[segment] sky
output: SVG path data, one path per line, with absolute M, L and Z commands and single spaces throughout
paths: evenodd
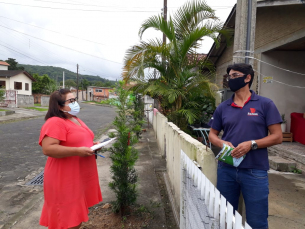
M 13 57 L 19 64 L 26 64 L 62 67 L 75 72 L 79 64 L 79 74 L 96 75 L 111 80 L 120 80 L 126 50 L 140 41 L 138 34 L 139 29 L 142 23 L 151 16 L 161 14 L 164 0 L 114 0 L 110 1 L 102 0 L 0 0 L 0 60 L 5 60 Z M 238 0 L 206 0 L 206 3 L 214 9 L 218 18 L 224 22 Z M 181 6 L 187 2 L 186 0 L 167 0 L 168 18 Z M 145 32 L 142 40 L 158 38 L 162 39 L 162 33 L 151 29 Z M 209 38 L 202 40 L 202 47 L 196 51 L 199 53 L 207 53 L 214 42 Z

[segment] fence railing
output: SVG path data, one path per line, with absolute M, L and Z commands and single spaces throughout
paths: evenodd
M 202 228 L 209 229 L 207 228 L 234 229 L 252 229 L 246 222 L 243 228 L 241 215 L 236 211 L 234 216 L 232 205 L 228 202 L 226 200 L 215 187 L 206 177 L 190 158 L 181 150 L 181 182 L 180 186 L 181 190 L 180 207 L 180 229 L 195 229 Z

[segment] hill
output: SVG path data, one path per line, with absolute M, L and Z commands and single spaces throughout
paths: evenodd
M 76 73 L 60 67 L 48 66 L 29 65 L 23 64 L 18 64 L 18 66 L 23 66 L 25 70 L 31 74 L 36 73 L 40 75 L 42 75 L 46 74 L 52 79 L 53 79 L 58 82 L 61 82 L 63 78 L 63 70 L 65 73 L 65 80 L 71 79 L 75 81 L 75 83 L 77 79 L 77 75 Z M 98 82 L 114 84 L 117 81 L 113 81 L 106 79 L 102 78 L 98 76 L 89 75 L 85 75 L 79 74 L 79 82 L 83 79 L 87 79 L 90 83 L 92 85 L 96 84 Z

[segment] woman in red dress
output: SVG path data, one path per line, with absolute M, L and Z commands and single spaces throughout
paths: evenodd
M 40 220 L 40 225 L 48 227 L 50 229 L 64 229 L 71 228 L 76 229 L 80 228 L 82 222 L 88 221 L 88 208 L 102 201 L 102 197 L 98 177 L 96 162 L 94 152 L 89 148 L 93 145 L 94 133 L 76 116 L 80 109 L 76 99 L 70 91 L 65 88 L 55 92 L 50 96 L 49 109 L 45 118 L 46 122 L 42 127 L 39 140 L 39 144 L 42 146 L 43 153 L 48 156 L 44 172 L 44 203 Z

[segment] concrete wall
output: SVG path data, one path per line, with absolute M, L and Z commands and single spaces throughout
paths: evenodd
M 48 107 L 49 105 L 50 96 L 41 96 L 41 106 Z
M 254 57 L 259 59 L 262 52 L 268 51 L 277 47 L 288 43 L 303 37 L 305 37 L 305 16 L 304 9 L 303 5 L 287 5 L 285 6 L 261 7 L 257 8 L 256 24 L 255 43 L 255 53 Z M 232 63 L 233 58 L 233 44 L 232 46 L 227 47 L 218 60 L 216 64 L 217 69 L 216 74 L 216 84 L 220 87 L 218 88 L 223 88 L 223 75 L 226 74 L 226 67 Z M 259 85 L 257 73 L 255 73 L 255 77 L 251 89 L 259 93 Z M 253 67 L 256 69 L 259 69 L 260 62 L 254 61 Z
M 176 210 L 179 212 L 180 206 L 180 181 L 181 177 L 180 170 L 180 153 L 182 149 L 192 160 L 196 160 L 201 167 L 202 171 L 211 182 L 215 185 L 217 176 L 217 164 L 213 152 L 208 148 L 198 141 L 179 129 L 174 123 L 168 122 L 167 118 L 160 113 L 154 110 L 153 122 L 153 126 L 155 133 L 156 138 L 163 156 L 166 157 L 167 169 L 170 181 L 171 189 L 174 197 Z
M 34 105 L 34 99 L 32 95 L 25 95 L 17 94 L 17 107 L 33 107 Z
M 22 82 L 22 90 L 17 90 L 18 92 L 18 94 L 25 95 L 32 95 L 32 80 L 28 77 L 22 73 L 21 73 L 17 75 L 9 78 L 6 88 L 8 90 L 14 90 L 14 82 Z M 29 85 L 29 90 L 25 90 L 25 83 L 28 83 Z
M 285 114 L 287 121 L 287 131 L 290 131 L 290 114 L 293 112 L 297 112 L 301 113 L 305 112 L 305 101 L 304 97 L 305 93 L 305 75 L 300 75 L 293 73 L 281 70 L 266 64 L 262 63 L 260 67 L 262 74 L 260 80 L 260 94 L 273 100 L 278 109 L 281 114 Z M 299 72 L 305 74 L 305 51 L 270 51 L 262 54 L 262 61 L 266 62 L 291 71 Z M 274 78 L 272 79 L 283 83 L 278 83 L 273 81 L 272 83 L 263 83 L 263 76 L 270 76 Z M 287 85 L 299 86 L 304 88 L 291 87 Z
M 300 38 L 299 33 L 300 32 L 305 29 L 305 20 L 304 5 L 287 5 L 285 6 L 261 7 L 257 9 L 256 31 L 255 38 L 255 51 L 260 50 L 265 51 L 288 42 Z

